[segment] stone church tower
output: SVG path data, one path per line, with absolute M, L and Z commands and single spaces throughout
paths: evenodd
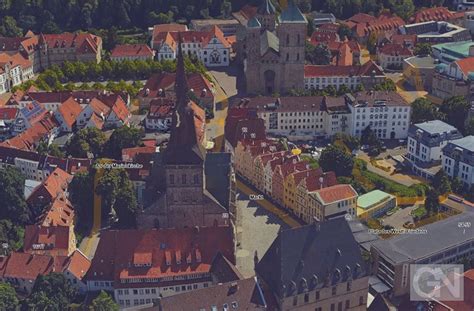
M 195 105 L 188 96 L 189 90 L 185 72 L 181 44 L 178 44 L 178 50 L 175 89 L 176 93 L 175 111 L 172 118 L 170 139 L 165 149 L 157 155 L 154 170 L 158 172 L 152 177 L 160 186 L 157 192 L 161 193 L 158 199 L 139 216 L 137 223 L 140 228 L 177 228 L 201 226 L 230 225 L 232 216 L 230 216 L 232 199 L 230 178 L 231 174 L 230 155 L 226 154 L 207 154 L 199 138 L 196 122 Z M 217 170 L 215 163 L 221 164 Z
M 293 0 L 289 0 L 288 5 L 277 18 L 275 7 L 270 0 L 263 0 L 255 16 L 248 20 L 246 27 L 246 32 L 242 46 L 247 92 L 260 94 L 285 93 L 292 89 L 304 89 L 304 82 L 305 44 L 307 28 L 307 20 L 296 5 Z

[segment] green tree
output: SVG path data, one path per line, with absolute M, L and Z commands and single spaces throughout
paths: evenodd
M 368 50 L 370 54 L 374 55 L 376 54 L 377 42 L 377 37 L 375 33 L 376 32 L 371 32 L 367 40 L 367 50 Z
M 374 131 L 372 130 L 370 125 L 368 126 L 362 130 L 361 134 L 360 143 L 363 145 L 367 145 L 371 147 L 379 148 L 381 146 L 381 142 Z
M 3 16 L 0 26 L 0 32 L 3 36 L 12 37 L 17 37 L 22 36 L 22 30 L 17 25 L 15 18 L 11 16 L 5 16 L 4 18 Z
M 323 43 L 320 43 L 315 46 L 313 50 L 310 51 L 311 54 L 308 56 L 311 61 L 312 64 L 319 65 L 326 65 L 330 64 L 332 56 L 330 51 L 327 45 Z
M 54 273 L 54 272 L 47 275 L 39 275 L 34 284 L 31 295 L 25 300 L 25 304 L 29 310 L 64 310 L 77 298 L 77 292 L 68 280 L 64 276 L 62 273 Z
M 461 194 L 463 192 L 464 188 L 464 184 L 458 177 L 451 179 L 451 188 L 453 192 L 457 194 Z
M 343 24 L 339 27 L 338 32 L 338 33 L 340 40 L 344 40 L 346 37 L 348 40 L 352 39 L 353 35 L 352 31 L 347 25 Z
M 354 165 L 354 161 L 352 155 L 348 153 L 341 148 L 334 145 L 330 145 L 325 149 L 321 153 L 319 161 L 320 166 L 325 172 L 330 171 L 334 171 L 337 176 L 350 176 Z
M 79 220 L 78 224 L 86 228 L 92 224 L 93 210 L 93 195 L 94 191 L 93 182 L 94 170 L 89 172 L 80 172 L 74 175 L 73 179 L 69 185 L 68 189 L 70 196 L 69 196 L 74 207 Z
M 91 152 L 94 156 L 101 155 L 103 147 L 106 142 L 106 138 L 103 132 L 96 128 L 86 128 L 80 130 L 73 135 L 71 139 L 67 143 L 65 147 L 66 153 L 74 157 L 84 158 L 88 156 Z
M 396 86 L 392 79 L 385 78 L 383 82 L 378 84 L 374 85 L 373 89 L 376 91 L 396 91 Z
M 471 117 L 466 123 L 465 130 L 465 134 L 468 135 L 474 135 L 474 117 Z
M 444 121 L 450 124 L 455 127 L 463 133 L 465 132 L 466 118 L 467 120 L 468 113 L 471 106 L 470 104 L 464 96 L 456 96 L 444 100 L 439 109 L 442 114 Z
M 10 220 L 2 219 L 0 222 L 0 243 L 5 243 L 9 245 L 7 251 L 13 250 L 15 251 L 19 249 L 23 246 L 24 230 L 22 226 L 13 224 Z M 4 255 L 6 254 L 1 254 Z
M 415 10 L 415 6 L 412 0 L 396 0 L 393 4 L 393 6 L 392 11 L 403 19 L 407 21 L 410 16 L 412 16 Z
M 139 145 L 143 132 L 141 129 L 127 126 L 122 126 L 114 131 L 106 145 L 106 148 L 108 156 L 118 160 L 120 160 L 122 156 L 122 149 L 126 148 L 135 147 Z
M 24 224 L 29 221 L 30 215 L 24 196 L 25 177 L 17 168 L 9 167 L 0 170 L 0 203 L 0 219 L 6 219 L 10 220 L 15 224 Z
M 415 47 L 413 53 L 418 56 L 423 56 L 430 55 L 432 50 L 431 49 L 431 45 L 427 43 L 417 43 Z
M 101 291 L 99 295 L 92 301 L 92 303 L 90 307 L 90 311 L 118 311 L 119 307 L 108 293 L 104 291 Z
M 431 215 L 437 213 L 438 213 L 439 207 L 439 194 L 435 189 L 431 188 L 426 192 L 425 207 L 425 208 L 430 216 Z
M 442 195 L 451 192 L 451 183 L 448 175 L 441 168 L 434 176 L 432 181 L 432 185 L 436 191 L 438 193 Z
M 415 123 L 420 123 L 437 119 L 438 114 L 437 113 L 436 106 L 429 100 L 425 98 L 418 98 L 411 104 L 412 110 L 412 114 L 411 119 L 412 123 L 417 124 Z
M 101 195 L 103 203 L 103 215 L 106 216 L 113 211 L 118 216 L 118 225 L 123 228 L 134 227 L 135 225 L 135 216 L 138 208 L 134 191 L 133 185 L 128 176 L 127 172 L 123 169 L 105 169 L 103 175 L 98 180 L 96 191 L 97 194 Z
M 1 282 L 0 285 L 0 310 L 16 310 L 19 306 L 19 301 L 16 295 L 15 289 L 9 284 L 7 283 Z

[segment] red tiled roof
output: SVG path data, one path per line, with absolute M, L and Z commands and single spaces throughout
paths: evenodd
M 40 45 L 44 43 L 47 45 L 49 49 L 54 49 L 75 48 L 75 52 L 81 54 L 97 53 L 102 41 L 100 37 L 87 33 L 70 33 L 67 32 L 59 34 L 41 34 L 39 41 Z
M 181 36 L 182 43 L 200 43 L 202 47 L 206 47 L 212 38 L 216 38 L 224 47 L 229 48 L 232 46 L 225 38 L 222 32 L 218 26 L 214 25 L 209 31 L 196 31 L 192 30 L 188 31 L 177 31 L 161 32 L 156 34 L 153 38 L 153 46 L 156 47 L 160 45 L 164 42 L 171 48 L 174 50 L 176 49 L 179 35 Z
M 314 193 L 321 199 L 323 204 L 330 204 L 342 200 L 348 199 L 357 196 L 357 192 L 348 184 L 340 184 L 318 190 Z
M 174 32 L 185 31 L 187 30 L 187 26 L 183 24 L 180 24 L 172 23 L 170 24 L 163 24 L 155 25 L 154 24 L 152 37 L 155 38 L 159 33 Z
M 122 160 L 125 161 L 130 161 L 134 160 L 137 155 L 144 154 L 153 154 L 157 151 L 155 146 L 142 146 L 144 147 L 140 147 L 126 148 L 122 149 Z
M 307 192 L 308 191 L 314 191 L 323 188 L 333 186 L 337 184 L 338 184 L 337 179 L 337 178 L 334 172 L 331 171 L 329 172 L 318 174 L 313 174 L 309 176 L 304 179 Z M 322 179 L 322 184 L 321 181 L 321 177 Z
M 144 44 L 127 44 L 123 45 L 117 45 L 111 52 L 111 58 L 118 57 L 148 57 L 152 58 L 154 56 L 154 52 L 153 51 L 148 45 Z
M 69 226 L 73 224 L 74 218 L 75 213 L 72 204 L 68 199 L 64 193 L 62 193 L 55 198 L 49 207 L 47 207 L 43 213 L 39 218 L 37 223 L 44 226 Z
M 453 13 L 449 11 L 446 7 L 434 7 L 432 8 L 424 8 L 419 10 L 415 13 L 409 18 L 410 23 L 418 23 L 432 21 L 448 21 L 453 18 Z
M 397 30 L 399 26 L 406 24 L 401 18 L 397 16 L 387 15 L 383 15 L 383 14 L 376 18 L 370 15 L 362 13 L 359 13 L 346 20 L 344 23 L 355 32 L 358 37 L 364 37 L 368 36 L 371 32 L 380 33 L 384 33 Z
M 205 111 L 195 103 L 191 101 L 190 106 L 194 113 L 194 118 L 195 132 L 197 137 L 197 141 L 199 142 L 203 142 L 205 135 Z
M 19 109 L 15 108 L 1 107 L 0 110 L 0 120 L 14 120 L 16 117 Z
M 147 118 L 154 119 L 158 119 L 169 118 L 171 117 L 174 110 L 174 101 L 168 98 L 167 98 L 159 97 L 161 98 L 156 98 L 151 101 L 149 111 L 147 115 Z
M 31 151 L 35 149 L 35 145 L 37 144 L 45 137 L 55 128 L 58 127 L 57 121 L 49 114 L 45 114 L 43 118 L 38 122 L 37 122 L 31 127 L 25 131 L 12 138 L 0 143 L 1 146 L 13 147 L 13 148 Z
M 58 167 L 54 170 L 42 184 L 35 188 L 31 194 L 27 199 L 27 203 L 35 203 L 35 200 L 42 198 L 49 200 L 49 204 L 57 197 L 62 193 L 66 192 L 68 185 L 72 179 L 72 175 Z
M 79 103 L 76 102 L 73 97 L 70 97 L 60 105 L 57 110 L 59 114 L 61 114 L 65 123 L 68 127 L 68 128 L 72 128 L 74 123 L 75 123 L 77 118 L 80 114 L 82 110 L 82 108 Z
M 2 275 L 6 278 L 18 278 L 28 280 L 35 280 L 40 275 L 44 275 L 54 271 L 55 269 L 55 261 L 53 257 L 48 255 L 36 255 L 25 253 L 16 252 L 12 252 L 6 260 Z
M 339 76 L 370 76 L 375 70 L 375 75 L 383 75 L 383 71 L 371 60 L 362 65 L 346 66 L 324 65 L 305 65 L 304 70 L 304 77 L 316 77 Z
M 70 227 L 64 226 L 51 226 L 29 225 L 25 229 L 24 243 L 23 248 L 25 252 L 35 254 L 41 254 L 58 255 L 67 256 L 69 248 L 69 240 Z
M 252 138 L 258 140 L 265 139 L 266 135 L 265 131 L 265 127 L 263 119 L 257 118 L 255 110 L 252 109 L 236 107 L 237 108 L 230 108 L 227 115 L 224 130 L 226 139 L 231 145 L 235 147 L 238 141 L 243 139 Z
M 400 34 L 394 34 L 390 39 L 392 43 L 397 44 L 403 45 L 410 44 L 414 46 L 415 45 L 417 40 L 417 36 L 416 35 Z
M 76 250 L 70 256 L 66 265 L 66 269 L 77 278 L 80 280 L 85 276 L 90 267 L 91 263 L 91 261 L 81 252 L 82 251 Z
M 413 56 L 413 53 L 406 47 L 402 45 L 393 43 L 388 43 L 379 48 L 378 53 L 393 56 L 401 56 L 408 57 Z
M 202 227 L 200 228 L 133 230 L 108 230 L 103 232 L 90 268 L 86 276 L 87 280 L 116 280 L 116 286 L 120 286 L 119 280 L 132 278 L 151 279 L 174 276 L 181 276 L 198 273 L 209 273 L 212 261 L 219 251 L 235 265 L 232 227 Z M 140 266 L 145 259 L 151 265 L 144 268 Z M 177 254 L 181 254 L 181 263 L 177 261 Z M 184 258 L 191 258 L 190 263 Z
M 152 75 L 147 81 L 143 89 L 140 91 L 139 96 L 152 98 L 157 97 L 163 97 L 163 95 L 160 95 L 160 88 L 164 93 L 164 97 L 170 97 L 168 93 L 174 94 L 175 77 L 175 73 L 163 73 Z M 186 74 L 189 87 L 197 97 L 204 98 L 212 99 L 214 96 L 212 92 L 213 88 L 211 84 L 202 74 L 196 73 Z M 147 91 L 148 91 L 148 95 L 145 95 Z
M 460 69 L 463 73 L 466 78 L 470 72 L 474 72 L 474 57 L 468 57 L 463 59 L 462 59 L 455 61 L 455 62 Z

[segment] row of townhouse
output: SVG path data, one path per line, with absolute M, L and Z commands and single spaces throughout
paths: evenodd
M 412 169 L 414 173 L 428 179 L 433 177 L 439 169 L 443 169 L 445 173 L 454 178 L 458 178 L 468 187 L 474 185 L 474 135 L 464 137 L 455 127 L 439 120 L 434 120 L 412 125 L 410 128 L 409 135 L 407 142 L 407 153 L 405 157 Z
M 199 227 L 176 229 L 116 230 L 107 230 L 103 232 L 89 270 L 85 277 L 88 291 L 106 290 L 113 292 L 114 299 L 122 308 L 135 307 L 147 304 L 157 303 L 160 298 L 211 287 L 220 283 L 238 280 L 242 278 L 234 266 L 235 261 L 233 228 L 226 226 L 214 226 L 212 227 Z
M 176 29 L 170 25 L 156 25 L 154 27 L 150 45 L 156 52 L 156 56 L 158 60 L 172 60 L 176 59 L 177 53 L 178 41 L 181 37 L 181 45 L 184 55 L 193 56 L 200 60 L 206 67 L 228 66 L 230 62 L 231 44 L 229 40 L 224 35 L 220 28 L 216 26 L 211 27 L 210 29 L 201 31 L 189 30 L 181 25 L 176 25 Z
M 322 221 L 347 214 L 356 217 L 356 202 L 358 194 L 349 184 L 338 185 L 334 172 L 324 172 L 320 169 L 315 169 L 310 167 L 308 162 L 301 160 L 299 156 L 295 155 L 290 151 L 285 151 L 279 142 L 267 139 L 257 140 L 248 139 L 239 141 L 234 151 L 234 160 L 236 172 L 260 191 L 270 197 L 280 205 L 286 208 L 306 222 L 311 223 L 316 220 Z
M 60 132 L 72 132 L 73 130 L 88 127 L 95 127 L 99 129 L 106 128 L 115 128 L 124 125 L 128 125 L 131 115 L 128 109 L 129 99 L 128 94 L 114 93 L 104 93 L 100 91 L 60 92 L 22 92 L 20 91 L 10 97 L 6 103 L 6 107 L 19 108 L 19 113 L 14 123 L 13 133 L 19 133 L 28 129 L 39 119 L 49 112 L 54 115 L 54 118 L 58 125 Z
M 380 139 L 406 139 L 411 117 L 411 108 L 403 98 L 397 92 L 368 91 L 370 92 L 360 92 L 339 97 L 318 96 L 300 97 L 256 97 L 237 100 L 234 104 L 235 109 L 252 109 L 264 122 L 266 133 L 276 136 L 283 136 L 295 139 L 303 139 L 326 138 L 340 132 L 360 137 L 364 129 L 369 126 Z
M 59 34 L 35 34 L 29 30 L 23 37 L 15 37 L 11 38 L 5 37 L 0 37 L 0 52 L 20 53 L 22 57 L 32 64 L 32 72 L 36 73 L 55 65 L 61 66 L 66 61 L 71 61 L 92 62 L 99 63 L 101 59 L 102 49 L 102 38 L 88 33 L 69 33 L 67 32 Z
M 11 91 L 12 88 L 19 85 L 24 82 L 32 79 L 34 75 L 33 70 L 33 64 L 29 60 L 25 58 L 18 52 L 6 53 L 2 53 L 0 50 L 0 94 L 2 94 Z

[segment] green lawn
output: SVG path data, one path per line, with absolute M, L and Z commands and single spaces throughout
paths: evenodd
M 419 206 L 411 212 L 412 216 L 420 218 L 426 215 L 427 213 L 426 209 L 425 209 L 424 205 L 421 205 Z

